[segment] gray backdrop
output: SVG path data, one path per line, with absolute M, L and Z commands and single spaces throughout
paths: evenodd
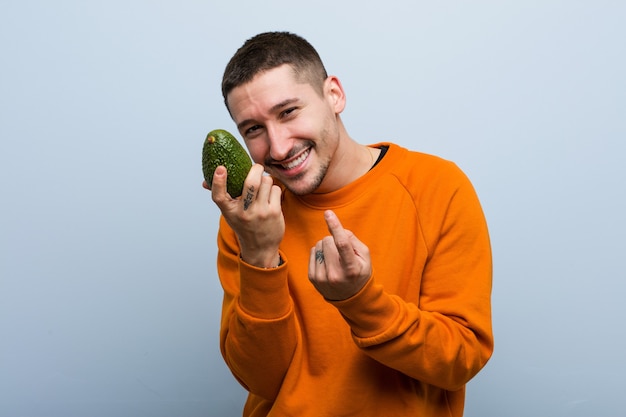
M 235 130 L 219 95 L 223 66 L 245 39 L 264 30 L 292 30 L 308 38 L 319 50 L 330 72 L 340 77 L 349 97 L 344 119 L 353 137 L 364 144 L 385 140 L 457 161 L 474 182 L 490 224 L 494 256 L 493 319 L 497 346 L 491 363 L 468 385 L 466 416 L 485 417 L 613 417 L 623 413 L 623 377 L 626 372 L 624 322 L 625 191 L 626 75 L 626 1 L 390 1 L 334 2 L 147 0 L 71 1 L 1 0 L 0 15 L 0 415 L 4 417 L 240 416 L 244 394 L 222 362 L 217 344 L 221 293 L 215 271 L 217 210 L 201 186 L 200 150 L 206 133 L 215 127 Z

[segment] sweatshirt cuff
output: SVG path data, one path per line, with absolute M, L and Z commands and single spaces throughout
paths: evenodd
M 292 308 L 291 297 L 290 299 L 287 279 L 288 275 L 287 270 L 287 263 L 285 259 L 284 254 L 280 253 L 281 258 L 285 261 L 277 267 L 268 269 L 258 267 L 248 264 L 240 259 L 239 263 L 240 275 L 240 293 L 239 304 L 241 309 L 246 313 L 251 316 L 262 319 L 273 319 L 285 316 Z
M 397 319 L 399 312 L 399 307 L 394 298 L 389 296 L 385 293 L 382 285 L 378 285 L 374 281 L 373 275 L 363 288 L 355 295 L 345 300 L 337 301 L 330 301 L 330 303 L 336 307 L 350 326 L 354 335 L 359 338 L 372 338 L 377 339 L 386 337 L 383 333 L 388 327 L 390 323 Z

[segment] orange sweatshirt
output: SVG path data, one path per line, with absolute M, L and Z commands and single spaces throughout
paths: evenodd
M 370 172 L 338 191 L 297 197 L 285 190 L 282 205 L 287 229 L 280 250 L 284 265 L 274 269 L 256 268 L 241 261 L 236 237 L 222 217 L 218 237 L 218 272 L 224 292 L 220 338 L 223 357 L 235 377 L 249 392 L 243 416 L 324 417 L 463 416 L 465 385 L 487 362 L 493 350 L 490 304 L 492 271 L 490 244 L 486 222 L 474 189 L 465 175 L 452 163 L 436 157 L 407 150 L 389 142 L 372 146 L 389 146 L 386 155 Z M 328 233 L 323 214 L 325 209 L 332 209 L 345 227 L 369 247 L 373 269 L 372 277 L 357 295 L 339 302 L 328 302 L 314 288 L 307 277 L 310 248 Z

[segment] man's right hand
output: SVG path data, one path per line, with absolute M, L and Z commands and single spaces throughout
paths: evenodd
M 276 267 L 279 263 L 278 249 L 284 235 L 285 225 L 281 205 L 281 188 L 275 184 L 270 176 L 264 175 L 264 166 L 255 163 L 245 179 L 242 196 L 234 199 L 227 193 L 226 186 L 227 173 L 225 167 L 221 166 L 215 170 L 211 188 L 213 201 L 218 206 L 227 222 L 237 235 L 241 249 L 241 257 L 247 263 L 259 267 L 267 268 Z M 205 181 L 202 186 L 209 188 Z

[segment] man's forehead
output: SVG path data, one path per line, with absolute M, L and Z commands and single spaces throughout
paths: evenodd
M 228 106 L 234 118 L 236 114 L 250 110 L 262 110 L 266 112 L 276 111 L 288 104 L 292 104 L 303 100 L 306 95 L 314 92 L 312 86 L 305 82 L 298 82 L 292 74 L 288 74 L 283 71 L 271 72 L 270 71 L 257 75 L 253 80 L 235 88 L 228 94 L 227 98 Z

